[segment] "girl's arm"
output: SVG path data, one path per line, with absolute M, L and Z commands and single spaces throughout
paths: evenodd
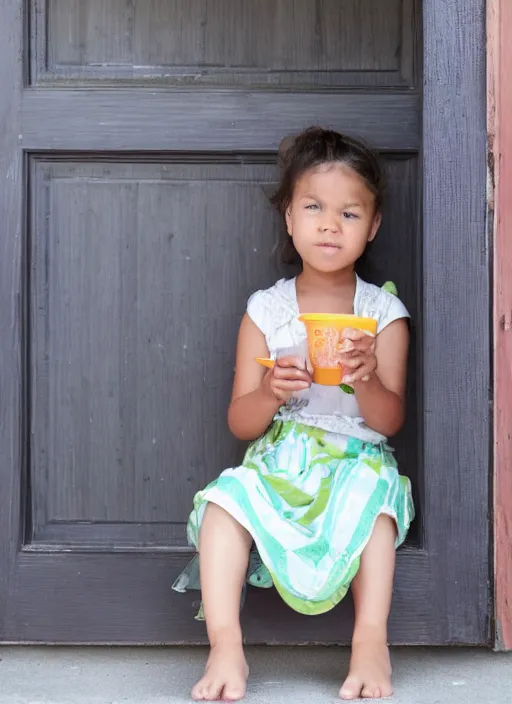
M 271 370 L 267 371 L 255 361 L 255 357 L 269 357 L 269 351 L 263 334 L 246 313 L 242 321 L 238 338 L 235 373 L 232 396 L 228 414 L 228 424 L 233 435 L 242 440 L 251 441 L 261 436 L 268 427 L 281 405 L 296 391 L 307 387 L 312 383 L 307 371 L 298 369 L 293 358 L 283 359 Z
M 402 427 L 405 417 L 405 395 L 409 338 L 409 332 L 407 323 L 405 319 L 399 319 L 387 326 L 376 338 L 375 353 L 377 364 L 376 373 L 371 374 L 368 381 L 357 380 L 353 385 L 361 414 L 367 426 L 387 437 L 395 435 Z

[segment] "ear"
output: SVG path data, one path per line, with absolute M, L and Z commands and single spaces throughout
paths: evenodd
M 291 213 L 291 209 L 289 206 L 286 210 L 285 214 L 285 218 L 287 230 L 289 236 L 292 236 L 292 226 Z
M 382 220 L 382 216 L 380 212 L 377 212 L 374 217 L 370 234 L 369 239 L 368 237 L 368 242 L 372 242 L 375 238 L 379 229 Z

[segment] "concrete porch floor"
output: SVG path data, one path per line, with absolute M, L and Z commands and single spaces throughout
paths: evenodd
M 189 687 L 201 673 L 206 653 L 203 648 L 100 648 L 2 647 L 0 651 L 0 704 L 182 704 L 189 703 Z M 398 704 L 505 704 L 512 702 L 512 654 L 494 653 L 485 650 L 400 648 L 393 651 L 395 694 L 389 701 Z M 248 657 L 252 672 L 246 702 L 250 704 L 315 703 L 333 703 L 337 701 L 337 690 L 348 665 L 349 652 L 345 649 L 331 648 L 260 648 L 248 648 Z

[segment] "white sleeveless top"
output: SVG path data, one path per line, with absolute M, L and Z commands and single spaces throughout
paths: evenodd
M 313 384 L 311 388 L 299 393 L 280 409 L 275 419 L 292 420 L 333 433 L 345 435 L 376 444 L 386 441 L 385 437 L 366 426 L 361 416 L 355 395 L 345 393 L 337 386 L 324 386 Z M 276 358 L 278 351 L 286 349 L 288 353 L 307 354 L 307 342 L 305 326 L 298 320 L 299 312 L 296 291 L 296 279 L 282 279 L 269 289 L 257 291 L 249 298 L 246 312 L 264 335 L 271 357 Z M 378 324 L 378 333 L 395 320 L 410 317 L 406 308 L 397 297 L 357 277 L 354 301 L 354 315 L 375 318 Z

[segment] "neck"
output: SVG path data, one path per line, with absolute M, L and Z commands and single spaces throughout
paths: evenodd
M 355 287 L 356 275 L 353 267 L 330 273 L 319 272 L 310 268 L 305 262 L 302 273 L 296 278 L 300 283 L 301 287 L 312 287 L 317 291 L 331 291 L 334 289 L 342 289 L 348 287 Z

